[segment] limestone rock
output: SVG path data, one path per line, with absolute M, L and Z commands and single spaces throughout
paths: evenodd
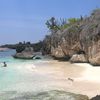
M 57 32 L 53 33 L 52 32 L 50 36 L 49 34 L 49 38 L 46 38 L 44 39 L 46 46 L 44 46 L 44 47 L 48 48 L 43 50 L 45 51 L 49 51 L 47 52 L 55 57 L 63 57 L 63 58 L 67 56 L 72 57 L 73 54 L 77 54 L 77 52 L 84 51 L 84 53 L 89 62 L 93 65 L 100 65 L 100 9 L 97 9 L 93 11 L 89 17 L 86 17 L 76 23 L 72 24 L 66 28 Z M 81 57 L 79 60 L 77 56 L 74 57 L 77 58 L 75 62 L 77 61 L 80 62 L 87 62 L 84 57 Z
M 97 53 L 96 55 L 89 58 L 90 65 L 91 64 L 95 66 L 100 66 L 100 53 Z
M 85 56 L 84 54 L 76 54 L 72 56 L 70 60 L 70 62 L 75 63 L 84 63 L 88 62 L 88 61 Z
M 13 55 L 14 58 L 25 59 L 33 59 L 34 55 L 33 54 L 33 49 L 30 47 L 26 47 L 25 50 L 20 53 L 15 53 L 17 54 Z

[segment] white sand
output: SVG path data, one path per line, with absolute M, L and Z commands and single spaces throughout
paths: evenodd
M 100 81 L 100 66 L 96 67 L 97 66 L 93 67 L 92 65 L 88 64 L 77 64 L 75 65 L 82 66 L 85 68 L 85 72 L 84 70 L 83 75 L 81 78 L 82 80 L 86 80 L 91 82 L 95 82 L 99 83 Z
M 49 89 L 52 85 L 52 89 L 55 88 L 53 89 L 58 89 L 65 90 L 69 92 L 71 92 L 87 95 L 90 97 L 97 96 L 95 95 L 100 94 L 100 67 L 94 67 L 88 64 L 84 63 L 80 64 L 81 63 L 75 64 L 71 64 L 67 62 L 61 62 L 53 61 L 49 61 L 51 62 L 46 62 L 42 65 L 43 64 L 39 65 L 38 64 L 33 66 L 33 69 L 36 69 L 36 73 L 44 77 L 45 74 L 46 77 L 44 78 L 48 80 L 42 82 L 44 82 L 39 88 L 41 88 L 44 83 Z M 67 79 L 70 78 L 74 80 L 73 82 Z M 44 80 L 43 78 L 42 80 Z M 37 67 L 34 67 L 35 66 Z

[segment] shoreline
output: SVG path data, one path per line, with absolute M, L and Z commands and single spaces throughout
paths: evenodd
M 8 50 L 10 49 L 5 47 L 3 47 L 5 48 L 1 47 L 0 48 L 0 52 L 2 52 Z
M 1 90 L 0 92 L 7 91 L 16 91 L 19 93 L 29 92 L 36 93 L 45 92 L 43 91 L 59 90 L 73 93 L 78 94 L 86 95 L 90 98 L 94 97 L 100 93 L 100 78 L 99 80 L 100 72 L 100 67 L 94 67 L 86 63 L 74 63 L 72 64 L 68 62 L 63 61 L 51 60 L 36 60 L 38 61 L 33 61 L 17 63 L 9 63 L 7 68 L 4 71 L 2 68 L 1 72 L 5 72 L 6 71 L 5 75 L 3 73 L 1 76 L 1 79 L 4 79 L 1 84 Z M 13 75 L 13 79 L 12 81 L 12 77 L 9 75 Z M 73 80 L 69 80 L 69 78 L 71 79 Z

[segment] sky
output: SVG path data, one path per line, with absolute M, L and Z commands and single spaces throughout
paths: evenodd
M 98 8 L 100 8 L 100 0 L 0 0 L 0 45 L 5 44 L 12 44 L 17 43 L 20 41 L 29 41 L 33 43 L 40 41 L 38 40 L 43 40 L 43 39 L 47 33 L 48 34 L 49 32 L 45 24 L 47 20 L 51 18 L 52 17 L 54 17 L 58 19 L 63 18 L 70 18 L 83 16 L 89 15 L 93 9 Z

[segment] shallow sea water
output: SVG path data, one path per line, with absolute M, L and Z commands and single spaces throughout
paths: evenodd
M 66 67 L 65 68 L 65 64 L 59 62 L 59 64 L 57 63 L 54 64 L 55 61 L 51 59 L 45 58 L 44 58 L 40 60 L 23 60 L 15 59 L 10 55 L 12 55 L 16 52 L 13 50 L 7 50 L 9 51 L 1 52 L 0 53 L 0 100 L 56 100 L 54 99 L 49 99 L 52 97 L 48 97 L 48 95 L 51 96 L 53 95 L 50 91 L 50 95 L 46 92 L 44 91 L 60 90 L 61 91 L 66 90 L 70 87 L 69 86 L 71 87 L 72 83 L 70 82 L 68 82 L 67 77 L 72 76 L 77 77 L 77 71 L 78 73 L 80 72 L 81 74 L 82 68 L 79 67 L 77 70 L 74 66 L 68 65 L 67 64 L 70 64 L 66 62 Z M 7 67 L 2 67 L 2 62 L 4 62 L 4 60 L 7 64 Z M 62 99 L 60 100 L 64 100 L 66 99 Z M 46 93 L 44 94 L 43 94 L 44 92 Z M 61 99 L 56 99 L 59 100 Z M 57 93 L 59 93 L 58 91 Z M 57 94 L 53 94 L 55 95 Z M 42 92 L 42 95 L 41 94 Z

